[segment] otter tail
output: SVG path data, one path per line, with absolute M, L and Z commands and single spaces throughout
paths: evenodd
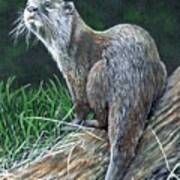
M 125 69 L 124 65 L 119 66 L 117 65 L 110 69 L 109 76 L 109 81 L 110 85 L 109 94 L 108 98 L 109 98 L 108 104 L 109 108 L 108 121 L 108 128 L 109 138 L 111 146 L 111 151 L 110 162 L 106 176 L 105 180 L 122 180 L 132 161 L 135 156 L 137 147 L 139 143 L 141 137 L 144 131 L 147 117 L 150 112 L 152 104 L 157 98 L 161 96 L 164 89 L 165 82 L 166 78 L 166 71 L 164 65 L 159 61 L 143 61 L 140 59 L 136 59 L 136 64 L 131 64 Z M 111 66 L 113 66 L 113 62 L 111 62 Z
M 114 106 L 112 106 L 109 115 L 109 135 L 111 147 L 111 152 L 110 161 L 108 169 L 105 180 L 122 180 L 127 171 L 130 164 L 134 157 L 135 157 L 137 146 L 142 135 L 144 130 L 145 124 L 146 115 L 141 112 L 137 109 L 132 111 L 126 111 L 125 108 Z

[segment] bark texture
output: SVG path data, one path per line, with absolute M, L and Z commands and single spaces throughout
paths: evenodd
M 148 121 L 148 125 L 139 145 L 136 157 L 133 161 L 126 175 L 125 180 L 165 180 L 171 177 L 176 179 L 180 178 L 180 68 L 178 68 L 168 80 L 168 84 L 165 93 L 155 106 L 153 114 Z M 82 129 L 79 131 L 70 133 L 67 137 L 64 138 L 54 150 L 49 152 L 40 160 L 36 161 L 14 170 L 9 171 L 8 174 L 0 178 L 6 180 L 15 179 L 19 180 L 20 179 L 49 179 L 72 180 L 103 180 L 106 172 L 109 160 L 109 148 L 107 132 L 94 129 Z

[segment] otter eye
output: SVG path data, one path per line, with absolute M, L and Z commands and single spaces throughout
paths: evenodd
M 65 2 L 64 7 L 65 13 L 68 15 L 72 15 L 74 10 L 74 4 L 71 2 Z
M 45 7 L 50 9 L 53 8 L 52 3 L 48 0 L 44 2 L 44 5 Z

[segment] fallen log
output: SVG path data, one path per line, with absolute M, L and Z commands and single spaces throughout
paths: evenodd
M 125 180 L 166 180 L 180 179 L 180 68 L 178 68 L 168 80 L 168 84 L 164 96 L 156 103 L 155 110 L 152 116 L 148 121 L 148 126 L 139 145 L 136 157 L 133 161 L 126 175 Z M 40 159 L 14 170 L 11 170 L 0 179 L 8 180 L 13 179 L 49 179 L 72 180 L 103 180 L 106 172 L 109 160 L 109 149 L 107 133 L 104 131 L 93 129 L 80 128 L 80 130 L 71 133 L 62 140 L 39 160 Z

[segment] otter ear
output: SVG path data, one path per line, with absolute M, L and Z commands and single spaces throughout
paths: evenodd
M 66 15 L 72 15 L 74 11 L 74 3 L 69 1 L 70 2 L 65 2 L 64 7 L 64 11 Z

